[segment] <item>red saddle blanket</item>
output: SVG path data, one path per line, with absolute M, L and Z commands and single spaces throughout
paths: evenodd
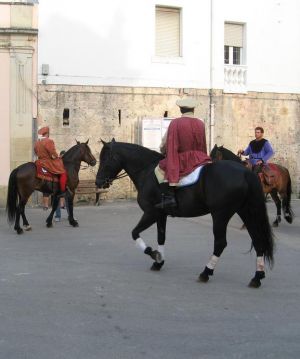
M 42 167 L 38 160 L 36 162 L 35 160 L 36 170 L 36 177 L 40 179 L 52 182 L 59 182 L 59 176 L 50 172 L 46 169 Z
M 262 171 L 259 175 L 261 182 L 271 187 L 276 186 L 280 173 L 276 164 L 271 163 L 267 163 L 269 164 L 266 164 L 262 167 Z

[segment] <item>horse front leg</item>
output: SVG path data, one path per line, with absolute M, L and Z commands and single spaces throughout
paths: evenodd
M 162 267 L 164 265 L 165 259 L 165 250 L 164 246 L 165 242 L 166 228 L 167 215 L 165 214 L 161 214 L 157 219 L 157 235 L 158 249 L 152 252 L 153 256 L 151 256 L 155 261 L 150 269 L 154 271 L 159 271 Z
M 203 271 L 199 276 L 198 281 L 203 282 L 208 282 L 210 276 L 214 275 L 214 270 L 219 259 L 222 253 L 227 246 L 226 233 L 227 226 L 229 221 L 233 214 L 229 214 L 223 210 L 213 213 L 212 212 L 213 225 L 214 243 L 214 247 L 213 254 L 205 267 Z
M 276 189 L 273 189 L 270 193 L 273 200 L 276 206 L 277 212 L 275 221 L 273 223 L 273 227 L 278 227 L 278 226 L 281 221 L 281 201 L 278 195 L 278 193 Z
M 132 230 L 132 237 L 135 242 L 137 248 L 141 249 L 142 251 L 156 261 L 157 258 L 159 258 L 157 251 L 153 251 L 153 249 L 149 246 L 147 246 L 143 239 L 140 237 L 140 233 L 148 228 L 157 221 L 157 216 L 153 213 L 144 213 L 136 227 Z
M 69 224 L 74 227 L 78 227 L 79 225 L 78 221 L 74 218 L 73 212 L 74 206 L 73 207 L 74 199 L 74 193 L 70 193 L 68 190 L 66 193 L 65 199 L 66 203 L 66 207 L 68 214 L 68 216 Z
M 290 201 L 290 197 L 287 193 L 283 192 L 279 194 L 282 199 L 282 207 L 284 215 L 285 220 L 290 224 L 294 221 L 293 220 L 294 215 L 292 210 Z
M 52 208 L 50 213 L 46 220 L 46 226 L 49 228 L 53 226 L 53 217 L 55 212 L 57 208 L 59 203 L 59 199 L 58 197 L 54 195 L 53 197 Z

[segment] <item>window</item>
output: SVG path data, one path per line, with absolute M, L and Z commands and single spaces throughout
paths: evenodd
M 156 6 L 156 25 L 155 54 L 156 56 L 165 57 L 181 57 L 180 34 L 181 31 L 180 26 L 180 9 L 176 8 L 170 8 L 166 7 Z
M 70 125 L 69 120 L 69 116 L 70 112 L 68 108 L 64 108 L 63 113 L 63 126 L 65 127 Z
M 241 24 L 225 23 L 224 34 L 225 34 L 224 39 L 224 63 L 232 65 L 239 65 L 243 64 L 243 39 L 244 25 Z

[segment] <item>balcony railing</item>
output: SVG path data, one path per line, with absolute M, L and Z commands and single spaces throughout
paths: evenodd
M 229 93 L 247 93 L 247 66 L 243 65 L 224 65 L 224 92 Z

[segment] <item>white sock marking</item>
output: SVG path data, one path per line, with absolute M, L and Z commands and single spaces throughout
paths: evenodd
M 165 258 L 165 252 L 164 245 L 158 245 L 158 250 L 160 253 L 163 261 Z
M 140 237 L 136 239 L 135 243 L 137 248 L 140 248 L 144 253 L 144 251 L 146 248 L 147 247 L 145 243 L 142 238 L 141 239 Z
M 220 258 L 214 255 L 212 255 L 207 265 L 208 268 L 214 270 L 215 267 L 219 259 Z
M 258 256 L 257 259 L 257 263 L 256 270 L 259 271 L 264 271 L 265 267 L 264 264 L 264 260 L 263 256 Z

